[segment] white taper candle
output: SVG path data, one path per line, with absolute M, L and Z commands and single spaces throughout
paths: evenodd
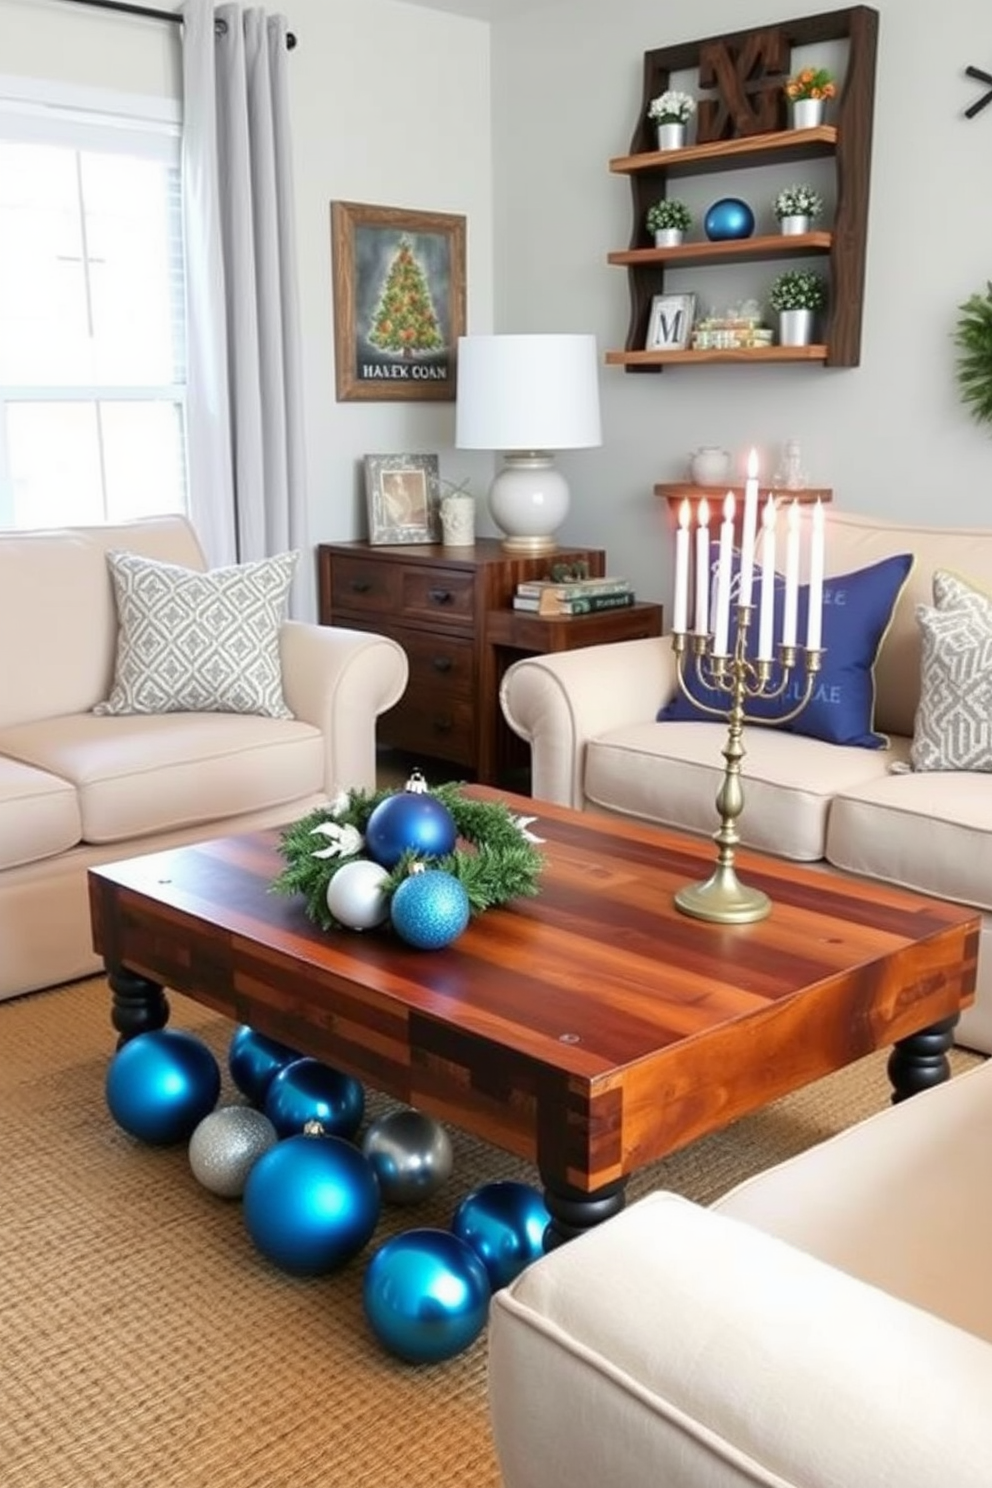
M 817 500 L 813 509 L 811 539 L 809 597 L 809 608 L 807 628 L 807 648 L 817 650 L 821 648 L 824 568 L 824 514 L 821 502 Z
M 729 621 L 733 552 L 733 539 L 735 500 L 732 493 L 728 492 L 723 503 L 723 520 L 721 526 L 716 592 L 716 607 L 714 655 L 726 657 L 729 653 Z
M 673 632 L 683 635 L 688 629 L 688 604 L 690 553 L 690 537 L 689 528 L 691 517 L 690 502 L 686 498 L 680 505 L 676 536 Z
M 709 597 L 709 507 L 705 498 L 699 502 L 698 513 L 698 525 L 696 537 L 696 582 L 695 605 L 695 630 L 697 634 L 704 635 L 708 633 Z
M 797 609 L 798 593 L 800 528 L 798 503 L 794 500 L 790 503 L 787 518 L 787 531 L 785 577 L 785 589 L 782 642 L 787 647 L 795 646 L 797 639 Z
M 773 645 L 775 576 L 775 539 L 776 511 L 773 499 L 769 495 L 763 511 L 762 564 L 758 650 L 757 657 L 759 661 L 772 661 L 774 657 Z
M 748 457 L 745 489 L 740 572 L 739 605 L 751 605 L 757 520 L 758 487 L 757 476 L 758 463 L 756 450 L 752 448 Z

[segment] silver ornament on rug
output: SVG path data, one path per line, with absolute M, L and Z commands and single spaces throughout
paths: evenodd
M 326 899 L 329 911 L 340 924 L 355 930 L 372 928 L 384 922 L 389 914 L 389 899 L 382 893 L 382 885 L 389 876 L 385 868 L 369 859 L 361 859 L 341 866 L 327 884 Z
M 383 1198 L 394 1204 L 409 1204 L 427 1198 L 443 1184 L 452 1171 L 453 1155 L 450 1139 L 444 1127 L 432 1117 L 413 1108 L 403 1108 L 381 1116 L 371 1123 L 363 1138 L 362 1149 L 377 1176 Z
M 270 1119 L 258 1110 L 245 1106 L 221 1107 L 204 1118 L 195 1129 L 190 1140 L 188 1154 L 193 1175 L 202 1186 L 224 1198 L 240 1198 L 253 1164 L 278 1141 L 276 1130 Z

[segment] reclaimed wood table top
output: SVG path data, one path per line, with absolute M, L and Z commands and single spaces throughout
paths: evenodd
M 112 975 L 116 968 L 182 993 L 532 1161 L 562 1184 L 590 1194 L 718 1127 L 871 1052 L 957 1014 L 974 996 L 979 930 L 978 912 L 918 894 L 745 851 L 737 854 L 738 876 L 771 896 L 772 914 L 756 924 L 723 926 L 687 918 L 672 903 L 677 888 L 708 877 L 716 857 L 713 842 L 476 786 L 466 791 L 538 819 L 530 829 L 545 840 L 541 893 L 478 916 L 455 944 L 429 953 L 407 946 L 388 930 L 323 932 L 306 918 L 302 901 L 273 893 L 269 885 L 283 866 L 275 831 L 211 840 L 90 870 L 93 941 Z

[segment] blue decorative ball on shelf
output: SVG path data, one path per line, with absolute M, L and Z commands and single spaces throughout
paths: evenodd
M 262 1254 L 283 1270 L 298 1275 L 320 1275 L 336 1269 L 352 1258 L 369 1240 L 379 1219 L 381 1203 L 377 1180 L 369 1162 L 354 1145 L 338 1137 L 316 1133 L 293 1136 L 279 1142 L 254 1163 L 244 1188 L 244 1219 L 251 1238 Z
M 460 881 L 452 875 L 441 870 L 429 870 L 413 874 L 398 886 L 391 900 L 391 918 L 394 929 L 404 941 L 420 949 L 439 949 L 452 943 L 467 927 L 470 916 L 470 905 L 467 893 Z
M 451 1226 L 453 1232 L 471 1246 L 485 1266 L 493 1292 L 507 1285 L 528 1265 L 544 1253 L 544 1237 L 551 1218 L 540 1192 L 530 1185 L 513 1181 L 498 1181 L 484 1184 L 466 1197 L 456 1209 Z
M 264 1111 L 281 1138 L 302 1132 L 308 1121 L 318 1121 L 328 1134 L 349 1139 L 358 1130 L 364 1113 L 365 1099 L 363 1087 L 359 1081 L 310 1057 L 298 1058 L 278 1072 L 269 1085 L 264 1104 Z
M 453 1357 L 468 1347 L 479 1335 L 487 1319 L 490 1291 L 486 1269 L 470 1246 L 451 1232 L 438 1229 L 417 1229 L 392 1237 L 379 1248 L 367 1266 L 363 1289 L 365 1315 L 380 1342 L 392 1353 L 412 1363 L 434 1363 Z
M 393 868 L 407 851 L 423 857 L 442 857 L 454 850 L 457 840 L 457 831 L 454 819 L 446 806 L 429 792 L 422 777 L 415 774 L 408 783 L 408 789 L 388 797 L 377 805 L 369 817 L 365 830 L 366 851 L 375 862 L 387 868 Z
M 107 1103 L 115 1122 L 131 1135 L 150 1145 L 168 1145 L 187 1140 L 202 1119 L 213 1110 L 220 1092 L 220 1071 L 215 1057 L 205 1043 L 194 1035 L 176 1030 L 163 1029 L 140 1034 L 122 1046 L 112 1060 L 104 1083 Z
M 300 1057 L 298 1052 L 254 1030 L 250 1026 L 241 1025 L 232 1036 L 228 1053 L 228 1068 L 236 1086 L 255 1106 L 262 1107 L 270 1082 L 280 1070 Z
M 738 198 L 729 197 L 719 199 L 710 206 L 704 218 L 704 229 L 708 238 L 713 241 L 744 239 L 752 235 L 755 225 L 755 215 L 748 203 Z

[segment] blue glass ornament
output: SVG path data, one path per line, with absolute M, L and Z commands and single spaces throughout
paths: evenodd
M 453 817 L 447 807 L 430 793 L 422 776 L 416 771 L 407 784 L 407 789 L 386 798 L 372 811 L 365 828 L 366 851 L 374 861 L 387 868 L 393 868 L 407 851 L 423 857 L 442 857 L 454 850 L 457 840 L 457 831 Z
M 212 1052 L 200 1038 L 178 1030 L 163 1029 L 140 1034 L 119 1048 L 108 1069 L 105 1084 L 106 1101 L 113 1119 L 129 1134 L 150 1145 L 167 1145 L 187 1140 L 200 1121 L 214 1108 L 220 1092 L 220 1070 Z
M 752 235 L 755 225 L 754 213 L 748 203 L 738 198 L 729 197 L 718 200 L 711 205 L 704 218 L 704 229 L 708 239 L 715 241 L 743 239 Z
M 393 926 L 403 940 L 419 949 L 439 949 L 451 943 L 465 930 L 470 918 L 470 903 L 463 885 L 452 875 L 440 870 L 428 870 L 413 874 L 398 886 L 391 901 L 391 918 Z
M 318 1121 L 328 1134 L 349 1138 L 359 1129 L 364 1112 L 365 1099 L 363 1087 L 359 1081 L 310 1057 L 298 1058 L 278 1072 L 270 1083 L 263 1108 L 281 1138 L 302 1132 L 308 1121 Z
M 544 1253 L 544 1236 L 551 1219 L 540 1191 L 526 1184 L 513 1181 L 499 1181 L 482 1185 L 463 1200 L 456 1210 L 452 1222 L 452 1231 L 470 1245 L 485 1266 L 493 1292 L 507 1285 L 528 1265 Z
M 320 1134 L 302 1134 L 280 1141 L 254 1163 L 244 1189 L 244 1219 L 251 1238 L 263 1255 L 283 1270 L 298 1275 L 320 1275 L 340 1267 L 360 1251 L 372 1235 L 380 1214 L 380 1194 L 372 1167 L 357 1148 L 339 1137 Z
M 443 1125 L 427 1114 L 412 1108 L 401 1108 L 379 1117 L 370 1124 L 362 1140 L 362 1150 L 373 1166 L 384 1201 L 397 1204 L 413 1203 L 432 1195 L 449 1177 L 453 1167 L 453 1152 L 450 1139 Z
M 228 1054 L 228 1067 L 235 1085 L 255 1106 L 262 1107 L 270 1081 L 282 1068 L 300 1057 L 299 1053 L 242 1024 L 231 1038 Z
M 469 1346 L 480 1333 L 487 1319 L 490 1290 L 486 1269 L 470 1246 L 447 1230 L 417 1229 L 391 1238 L 378 1249 L 367 1266 L 363 1288 L 363 1300 L 366 1317 L 379 1340 L 389 1351 L 412 1363 L 432 1363 L 451 1358 Z

